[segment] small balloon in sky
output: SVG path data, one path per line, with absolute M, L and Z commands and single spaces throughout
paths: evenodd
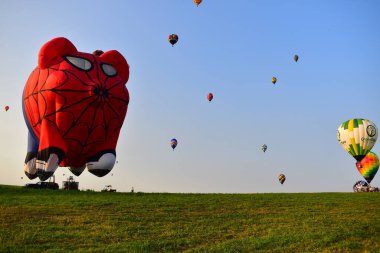
M 210 103 L 213 99 L 213 94 L 212 93 L 208 93 L 207 98 Z
M 276 77 L 272 77 L 272 82 L 274 85 L 277 81 L 277 78 Z
M 278 177 L 279 182 L 282 184 L 285 182 L 286 178 L 284 174 L 280 174 Z
M 5 111 L 8 111 L 9 110 L 9 106 L 5 106 Z
M 196 4 L 197 8 L 201 2 L 202 4 L 202 0 L 194 0 L 194 3 Z
M 262 146 L 262 151 L 265 153 L 267 149 L 267 145 L 265 144 L 263 145 Z
M 174 152 L 175 147 L 176 149 L 177 143 L 178 145 L 177 139 L 173 138 L 173 140 L 172 138 L 170 144 Z
M 300 57 L 296 54 L 295 56 L 294 54 L 294 61 L 297 62 L 299 58 Z
M 168 37 L 168 40 L 173 47 L 176 43 L 177 43 L 179 38 L 178 39 L 178 35 L 174 34 L 170 34 Z

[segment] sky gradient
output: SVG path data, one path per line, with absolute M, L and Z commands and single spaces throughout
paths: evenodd
M 22 115 L 21 98 L 26 80 L 37 64 L 38 51 L 44 43 L 55 37 L 66 37 L 82 52 L 92 52 L 98 48 L 104 51 L 115 49 L 122 53 L 130 64 L 130 79 L 127 84 L 131 99 L 116 151 L 118 161 L 110 175 L 99 178 L 85 171 L 77 180 L 81 189 L 101 189 L 109 183 L 119 191 L 129 191 L 133 185 L 135 191 L 154 192 L 220 192 L 224 193 L 352 191 L 353 184 L 362 178 L 355 166 L 355 160 L 341 147 L 336 138 L 336 130 L 342 122 L 352 118 L 364 118 L 372 121 L 380 128 L 379 78 L 380 62 L 380 2 L 375 0 L 318 0 L 313 1 L 293 0 L 239 0 L 235 1 L 205 0 L 197 8 L 192 0 L 86 1 L 20 1 L 2 0 L 0 6 L 0 106 L 10 105 L 10 111 L 0 111 L 0 184 L 22 185 L 30 181 L 23 173 L 23 163 L 26 155 L 27 129 Z M 65 168 L 58 168 L 55 174 L 59 185 L 71 173 Z M 177 33 L 180 39 L 173 48 L 166 39 L 170 33 Z M 276 176 L 282 172 L 288 177 L 283 186 L 279 184 Z M 169 143 L 173 137 L 179 141 L 176 150 L 172 151 Z M 207 100 L 208 91 L 214 93 L 214 99 L 210 104 Z M 371 183 L 375 186 L 380 186 L 378 174 Z M 380 155 L 380 143 L 371 150 Z M 263 143 L 269 147 L 265 154 L 260 150 Z M 276 76 L 278 80 L 275 86 L 271 83 L 272 76 Z M 299 62 L 293 62 L 294 53 L 299 55 Z

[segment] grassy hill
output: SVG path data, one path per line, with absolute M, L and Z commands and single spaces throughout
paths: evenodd
M 0 252 L 68 252 L 72 251 L 81 252 L 380 252 L 380 193 L 314 193 L 284 194 L 178 194 L 156 193 L 111 193 L 39 190 L 8 186 L 0 186 Z

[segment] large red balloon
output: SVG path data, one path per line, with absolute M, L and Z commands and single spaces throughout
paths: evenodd
M 45 180 L 53 174 L 58 165 L 70 168 L 75 174 L 80 174 L 86 166 L 90 172 L 98 176 L 104 176 L 112 169 L 116 159 L 116 146 L 121 128 L 126 114 L 129 101 L 129 94 L 125 85 L 129 78 L 129 65 L 123 56 L 116 50 L 111 50 L 104 53 L 99 50 L 93 54 L 78 52 L 76 48 L 68 39 L 60 37 L 47 42 L 40 50 L 38 58 L 38 65 L 31 74 L 25 86 L 23 96 L 23 112 L 29 130 L 28 151 L 25 161 L 24 169 L 27 176 L 32 179 L 38 176 L 41 180 Z

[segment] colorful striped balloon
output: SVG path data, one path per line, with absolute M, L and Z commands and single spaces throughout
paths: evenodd
M 361 175 L 363 176 L 365 180 L 369 183 L 372 181 L 376 174 L 379 168 L 380 163 L 379 160 L 378 156 L 374 153 L 373 152 L 369 152 L 361 161 L 362 162 L 358 162 L 356 166 Z

